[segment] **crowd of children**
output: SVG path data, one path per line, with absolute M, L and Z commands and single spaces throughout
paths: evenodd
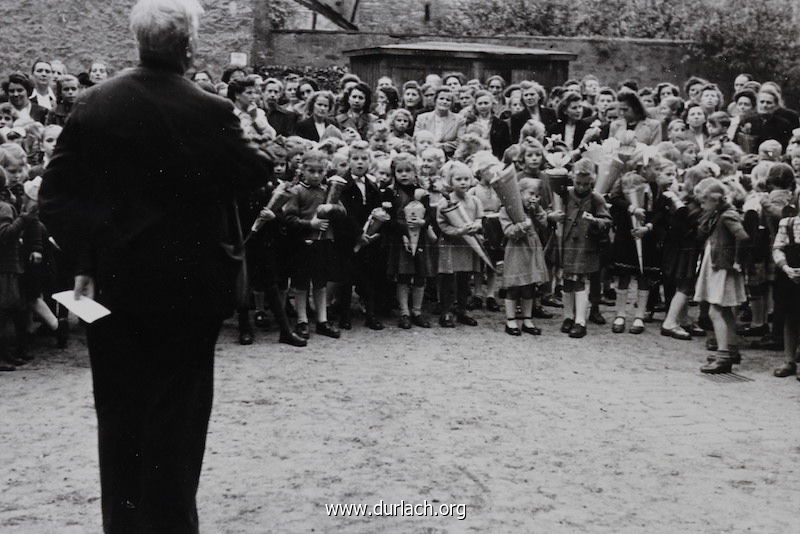
M 390 317 L 400 329 L 431 328 L 430 313 L 437 315 L 439 327 L 476 326 L 473 309 L 505 314 L 504 333 L 513 336 L 542 334 L 535 320 L 550 318 L 561 308 L 561 331 L 574 339 L 587 336 L 587 323 L 606 324 L 599 305 L 614 306 L 611 333 L 643 334 L 655 313 L 665 312 L 659 334 L 682 341 L 705 336 L 709 354 L 703 373 L 726 373 L 741 360 L 742 338 L 758 349 L 785 350 L 786 361 L 775 376 L 796 375 L 800 285 L 800 257 L 797 180 L 800 164 L 800 123 L 797 113 L 784 107 L 779 86 L 738 75 L 728 107 L 718 86 L 693 76 L 681 90 L 670 82 L 643 89 L 630 80 L 612 90 L 591 75 L 547 90 L 533 80 L 510 85 L 500 76 L 468 81 L 458 72 L 397 85 L 384 76 L 373 89 L 353 75 L 345 75 L 334 91 L 318 90 L 316 82 L 291 76 L 279 81 L 232 66 L 216 85 L 208 71 L 193 72 L 189 78 L 202 89 L 230 99 L 244 131 L 274 161 L 274 173 L 248 198 L 241 199 L 239 214 L 245 233 L 247 265 L 246 296 L 238 312 L 239 342 L 254 343 L 256 327 L 268 329 L 267 307 L 280 329 L 280 342 L 305 347 L 312 333 L 337 339 L 353 327 L 354 310 L 362 309 L 365 327 L 378 331 Z M 69 330 L 66 315 L 47 298 L 56 289 L 69 287 L 69 270 L 36 214 L 37 191 L 62 126 L 81 88 L 66 72 L 50 79 L 52 100 L 42 83 L 42 70 L 53 64 L 37 60 L 31 76 L 14 72 L 4 82 L 0 118 L 0 316 L 3 328 L 0 368 L 8 371 L 30 359 L 25 340 L 37 330 L 54 333 L 63 347 Z M 8 318 L 14 324 L 16 344 L 4 334 Z

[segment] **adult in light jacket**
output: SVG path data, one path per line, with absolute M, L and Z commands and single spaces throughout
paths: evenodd
M 458 143 L 458 139 L 464 134 L 465 122 L 464 117 L 451 111 L 453 99 L 453 94 L 448 87 L 443 86 L 437 89 L 434 98 L 434 111 L 422 113 L 417 117 L 414 130 L 415 134 L 419 131 L 428 131 L 433 134 L 436 145 L 444 150 L 445 154 L 449 157 L 453 155 Z

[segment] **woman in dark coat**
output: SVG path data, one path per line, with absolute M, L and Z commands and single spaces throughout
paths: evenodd
M 595 130 L 591 130 L 591 124 L 594 120 L 590 118 L 586 119 L 582 118 L 584 110 L 582 98 L 580 94 L 570 91 L 565 94 L 559 104 L 557 113 L 558 121 L 551 134 L 561 135 L 562 139 L 570 150 L 576 150 L 585 142 L 591 138 L 599 135 L 599 129 Z
M 531 118 L 535 119 L 544 124 L 547 134 L 551 134 L 557 123 L 556 113 L 551 109 L 544 107 L 544 103 L 546 95 L 544 88 L 536 82 L 524 81 L 519 85 L 522 95 L 522 101 L 525 109 L 512 115 L 510 121 L 511 138 L 515 141 L 519 140 L 520 131 L 525 123 Z
M 330 113 L 335 101 L 333 94 L 327 91 L 321 91 L 313 94 L 308 101 L 306 111 L 308 118 L 299 121 L 296 125 L 295 131 L 296 135 L 312 141 L 318 142 L 324 134 L 326 129 L 331 126 L 336 127 L 335 123 L 330 117 Z

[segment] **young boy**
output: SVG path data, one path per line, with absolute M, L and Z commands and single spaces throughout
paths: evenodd
M 341 200 L 347 214 L 336 225 L 336 246 L 341 272 L 341 283 L 339 287 L 337 302 L 340 311 L 339 318 L 339 328 L 351 329 L 351 307 L 353 287 L 356 286 L 366 309 L 366 326 L 373 330 L 381 330 L 385 327 L 377 318 L 375 312 L 375 292 L 385 271 L 379 267 L 379 248 L 375 243 L 379 235 L 369 236 L 362 235 L 364 226 L 373 210 L 381 206 L 381 194 L 373 178 L 367 175 L 371 161 L 369 142 L 356 141 L 349 148 L 349 171 L 345 177 L 347 184 L 343 188 Z M 354 251 L 360 240 L 363 246 Z
M 340 332 L 335 326 L 328 324 L 327 313 L 327 284 L 331 278 L 331 266 L 335 258 L 333 246 L 333 234 L 329 220 L 317 217 L 318 207 L 326 202 L 327 189 L 323 182 L 328 165 L 327 157 L 323 152 L 312 150 L 303 155 L 300 167 L 301 181 L 291 189 L 293 195 L 284 208 L 287 227 L 295 231 L 299 239 L 296 262 L 291 277 L 291 284 L 295 292 L 295 302 L 298 318 L 295 333 L 306 340 L 310 337 L 307 303 L 309 284 L 313 284 L 313 295 L 317 316 L 316 333 L 333 338 L 340 338 Z
M 560 330 L 573 338 L 583 338 L 586 334 L 586 321 L 589 309 L 588 286 L 589 275 L 600 269 L 600 254 L 599 243 L 601 234 L 611 225 L 611 218 L 603 198 L 593 190 L 596 174 L 594 163 L 585 157 L 574 164 L 573 171 L 574 186 L 567 190 L 564 211 L 551 213 L 552 218 L 563 220 L 562 251 L 562 261 L 564 285 L 564 320 Z M 567 172 L 563 169 L 555 169 L 550 173 Z

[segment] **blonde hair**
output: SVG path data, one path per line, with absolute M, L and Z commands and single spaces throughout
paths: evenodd
M 452 180 L 455 175 L 464 172 L 474 179 L 474 175 L 469 166 L 462 162 L 454 160 L 450 160 L 442 167 L 441 171 L 444 183 L 449 187 L 452 187 Z

